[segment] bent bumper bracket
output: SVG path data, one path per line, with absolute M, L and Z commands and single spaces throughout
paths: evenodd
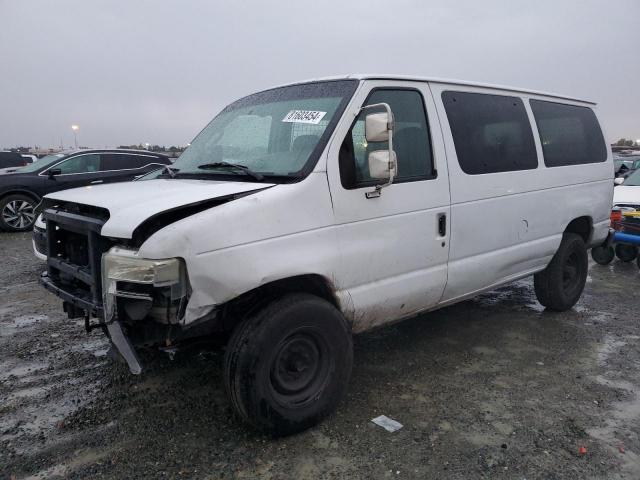
M 119 322 L 117 321 L 112 321 L 106 324 L 106 325 L 110 340 L 116 349 L 122 356 L 126 362 L 132 374 L 137 375 L 143 371 L 138 357 L 129 340 L 125 335 Z

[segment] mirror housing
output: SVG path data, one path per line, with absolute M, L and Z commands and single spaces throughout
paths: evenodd
M 387 181 L 397 175 L 397 165 L 395 152 L 393 150 L 391 153 L 387 150 L 378 150 L 369 153 L 368 159 L 369 173 L 372 178 Z
M 49 170 L 48 171 L 48 175 L 49 179 L 53 179 L 56 175 L 60 175 L 62 172 L 60 168 L 53 168 Z
M 366 199 L 380 197 L 382 188 L 386 187 L 392 184 L 397 171 L 397 161 L 393 146 L 394 116 L 388 103 L 378 103 L 362 107 L 361 110 L 377 108 L 384 108 L 387 112 L 367 114 L 365 118 L 365 137 L 367 142 L 388 142 L 388 151 L 381 150 L 373 151 L 369 154 L 368 159 L 369 168 L 371 177 L 376 179 L 387 180 L 384 184 L 376 185 L 374 190 L 365 192 Z
M 365 118 L 365 137 L 367 142 L 388 142 L 390 131 L 389 127 L 390 119 L 387 112 L 383 112 L 381 113 L 374 113 L 368 114 Z
M 621 185 L 623 184 L 625 179 L 622 177 L 618 177 L 614 179 L 614 183 L 616 186 Z

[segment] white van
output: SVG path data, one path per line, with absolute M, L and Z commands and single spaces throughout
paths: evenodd
M 587 248 L 607 238 L 613 191 L 613 161 L 591 103 L 567 97 L 472 83 L 389 76 L 358 75 L 286 85 L 247 96 L 226 107 L 195 139 L 175 164 L 136 182 L 87 187 L 50 194 L 45 198 L 43 218 L 47 226 L 48 269 L 41 283 L 64 300 L 64 309 L 71 318 L 84 316 L 87 329 L 102 327 L 133 373 L 143 370 L 135 349 L 149 345 L 176 346 L 188 339 L 210 334 L 228 339 L 225 358 L 225 386 L 237 414 L 255 426 L 279 436 L 305 429 L 333 410 L 345 391 L 352 366 L 352 334 L 449 305 L 531 274 L 539 301 L 550 310 L 568 310 L 579 300 L 587 275 Z

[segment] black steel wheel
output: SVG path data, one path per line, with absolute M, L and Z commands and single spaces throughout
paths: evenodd
M 227 347 L 225 358 L 225 385 L 231 403 L 238 415 L 250 424 L 261 430 L 276 436 L 288 435 L 305 429 L 315 424 L 335 409 L 347 386 L 351 371 L 353 356 L 351 334 L 343 316 L 332 304 L 315 296 L 306 294 L 292 294 L 274 301 L 251 318 L 246 320 L 236 328 Z
M 579 235 L 571 233 L 565 233 L 558 249 L 546 269 L 534 275 L 534 288 L 538 301 L 544 306 L 551 310 L 560 311 L 565 311 L 573 307 L 580 297 L 585 286 L 588 269 L 588 258 L 584 241 Z

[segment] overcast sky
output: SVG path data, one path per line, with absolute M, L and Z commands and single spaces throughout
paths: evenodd
M 113 146 L 136 143 L 185 145 L 224 106 L 240 96 L 275 85 L 315 77 L 356 72 L 392 73 L 452 78 L 511 85 L 566 94 L 597 101 L 608 139 L 640 138 L 640 1 L 636 0 L 482 0 L 390 0 L 257 1 L 157 0 L 0 0 L 0 146 L 73 144 L 72 124 L 79 124 L 79 142 L 85 146 Z

